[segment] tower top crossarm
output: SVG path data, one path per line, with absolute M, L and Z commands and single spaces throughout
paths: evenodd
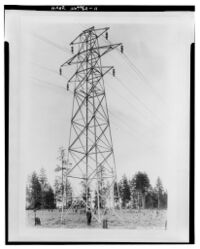
M 84 43 L 85 41 L 86 40 L 80 41 L 79 38 L 81 38 L 83 36 L 87 35 L 88 33 L 95 32 L 96 34 L 96 38 L 100 37 L 102 35 L 108 30 L 109 30 L 109 27 L 95 29 L 95 27 L 93 26 L 81 32 L 70 44 L 70 45 L 74 45 Z

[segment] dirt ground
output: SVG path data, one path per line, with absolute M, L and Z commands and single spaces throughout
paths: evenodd
M 143 210 L 123 209 L 121 210 L 115 210 L 114 212 L 110 212 L 106 215 L 108 220 L 108 229 L 160 229 L 165 230 L 166 214 L 167 210 L 147 210 L 149 209 Z M 41 227 L 56 228 L 56 227 L 69 228 L 99 228 L 103 226 L 98 223 L 94 217 L 92 219 L 91 225 L 87 227 L 86 220 L 86 215 L 83 213 L 75 213 L 70 210 L 64 212 L 63 220 L 63 224 L 61 224 L 61 212 L 58 210 L 49 211 L 47 210 L 37 210 L 37 217 L 39 217 L 41 221 Z M 34 212 L 31 210 L 27 210 L 27 226 L 34 226 Z

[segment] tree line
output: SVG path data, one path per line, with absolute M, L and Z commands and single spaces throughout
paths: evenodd
M 148 175 L 144 172 L 142 172 L 138 171 L 131 179 L 127 179 L 126 175 L 123 175 L 122 179 L 117 183 L 119 184 L 115 183 L 114 191 L 115 195 L 115 201 L 118 201 L 117 192 L 117 188 L 119 191 L 119 195 L 121 202 L 121 206 L 124 208 L 139 208 L 137 209 L 144 208 L 151 208 L 166 209 L 167 207 L 167 190 L 164 189 L 161 179 L 158 176 L 155 187 L 153 187 L 150 183 L 150 181 Z
M 115 182 L 114 187 L 114 200 L 115 206 L 120 206 L 123 208 L 141 209 L 142 208 L 154 208 L 163 209 L 167 208 L 167 191 L 165 190 L 159 177 L 157 179 L 155 187 L 152 187 L 148 175 L 144 172 L 138 172 L 129 180 L 126 175 L 123 175 L 119 182 Z M 63 178 L 66 176 L 64 171 L 62 176 L 56 175 L 54 185 L 53 187 L 50 185 L 47 178 L 45 169 L 41 168 L 40 172 L 38 173 L 34 171 L 28 178 L 28 182 L 26 188 L 26 209 L 53 209 L 60 206 L 59 205 L 63 201 L 66 208 L 70 207 L 72 203 L 73 197 L 73 189 L 68 179 L 63 185 Z M 85 186 L 84 182 L 81 183 L 82 189 L 82 194 L 81 198 L 85 201 L 86 197 Z M 95 194 L 93 202 L 95 207 L 97 207 L 97 192 Z M 100 199 L 100 207 L 106 204 Z M 90 190 L 88 187 L 88 196 L 91 196 Z M 106 188 L 102 190 L 102 191 L 106 191 Z M 65 193 L 64 198 L 63 197 L 63 192 Z

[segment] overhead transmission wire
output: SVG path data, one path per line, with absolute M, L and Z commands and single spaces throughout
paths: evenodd
M 118 129 L 122 128 L 127 134 L 132 137 L 132 136 L 136 138 L 138 140 L 145 146 L 147 146 L 146 142 L 145 144 L 141 139 L 139 139 L 137 135 L 138 135 L 138 133 L 134 134 L 133 132 L 133 128 L 127 123 L 123 121 L 125 120 L 120 119 L 117 115 L 116 117 L 109 109 L 109 112 L 110 116 L 114 118 L 116 120 L 112 120 L 111 127 L 113 122 L 114 124 L 114 126 Z M 121 126 L 118 122 L 119 121 L 121 122 Z M 123 123 L 124 126 L 122 126 Z
M 126 62 L 128 63 L 131 68 L 137 75 L 141 80 L 146 80 L 144 75 L 137 67 L 129 58 L 124 51 L 122 54 L 119 48 L 116 48 L 116 51 L 122 56 L 124 56 L 124 60 L 126 57 Z M 105 39 L 103 40 L 107 42 L 110 44 L 112 44 L 110 40 L 105 38 L 104 36 L 100 37 Z
M 64 48 L 58 45 L 54 42 L 51 41 L 47 39 L 42 37 L 43 36 L 34 35 L 38 38 L 44 42 L 48 43 L 48 44 L 53 46 L 63 51 Z M 65 89 L 65 87 L 60 86 L 50 83 L 46 81 L 35 78 L 34 79 L 38 81 L 46 84 L 50 86 L 56 87 L 61 89 Z M 135 108 L 135 106 L 121 95 L 117 92 L 115 90 L 115 94 L 116 94 L 130 105 Z M 37 65 L 37 66 L 50 71 L 53 73 L 55 73 L 57 72 L 51 69 L 49 69 L 45 67 L 43 67 L 39 65 Z M 132 131 L 132 127 L 131 126 L 131 131 L 128 131 L 130 132 L 128 133 L 133 135 Z M 127 124 L 126 125 L 126 126 L 129 130 L 129 125 Z M 125 120 L 121 120 L 122 123 L 125 124 L 124 121 Z M 70 89 L 69 92 L 73 94 L 73 93 Z M 66 79 L 63 75 L 61 76 Z M 140 112 L 137 113 L 141 114 Z M 71 53 L 71 52 L 68 53 L 72 54 Z M 113 116 L 112 113 L 111 115 Z M 69 49 L 67 50 L 69 51 Z M 117 80 L 119 80 L 118 78 Z M 135 134 L 134 135 L 135 137 Z
M 162 122 L 160 118 L 151 110 L 147 106 L 139 97 L 134 94 L 132 90 L 126 86 L 127 85 L 123 83 L 122 80 L 120 80 L 116 75 L 115 77 L 120 84 L 128 91 L 128 93 L 132 95 L 136 101 L 140 103 L 146 110 L 147 111 L 151 113 L 157 120 L 157 121 Z M 134 72 L 139 75 L 141 79 L 145 80 L 145 77 L 144 76 L 134 64 L 132 62 L 132 66 L 133 65 L 135 69 Z M 122 55 L 122 54 L 119 50 L 119 48 L 116 48 L 116 51 Z M 126 98 L 126 100 L 129 104 L 133 106 L 133 104 L 131 104 Z M 105 40 L 110 43 L 111 45 L 111 41 L 109 40 Z M 138 111 L 137 111 L 140 115 L 142 113 Z M 111 75 L 111 72 L 108 73 Z M 106 38 L 104 37 L 103 37 L 104 39 Z M 129 60 L 131 63 L 130 59 Z M 145 116 L 144 118 L 146 118 Z
M 110 115 L 115 119 L 114 122 L 113 121 L 113 118 L 112 121 L 113 123 L 115 123 L 115 127 L 120 129 L 121 128 L 128 134 L 135 137 L 136 136 L 135 132 L 134 134 L 132 128 L 127 124 L 129 123 L 125 123 L 124 120 L 120 119 L 120 118 L 115 116 L 111 110 L 109 110 Z M 62 90 L 65 90 L 65 87 L 55 85 L 45 81 L 37 79 L 38 78 L 33 78 L 33 79 L 42 83 L 44 83 L 51 87 L 56 87 Z M 69 90 L 69 93 L 73 95 L 73 91 Z M 117 123 L 120 121 L 121 124 Z
M 109 110 L 109 112 L 114 119 L 116 119 L 116 124 L 117 126 L 117 121 L 120 120 L 122 124 L 126 126 L 129 131 L 127 132 L 130 134 L 135 136 L 137 134 L 133 133 L 132 128 L 132 127 L 129 126 L 127 122 L 126 124 L 124 119 L 123 121 L 119 116 L 117 118 L 114 114 L 114 113 Z M 66 90 L 66 88 L 62 86 L 59 86 L 49 82 L 42 80 L 39 79 L 35 77 L 32 77 L 32 79 L 33 79 L 40 82 L 41 83 L 42 83 L 49 87 L 55 87 L 60 89 L 63 90 L 63 89 Z M 69 93 L 73 95 L 73 91 L 69 89 Z
M 44 42 L 45 42 L 59 49 L 63 50 L 64 48 L 56 44 L 56 43 L 49 40 L 41 36 L 37 35 L 35 35 L 36 37 Z M 35 78 L 35 80 L 37 80 L 44 83 L 49 84 L 47 85 L 58 87 L 63 89 L 64 87 L 59 86 L 52 84 L 48 82 L 43 81 Z M 124 100 L 130 104 L 128 105 L 130 105 L 135 108 L 134 105 L 131 104 L 131 102 L 127 101 L 123 96 L 117 93 L 115 93 L 119 96 Z M 48 69 L 45 67 L 45 68 L 41 66 L 37 65 L 37 66 L 43 68 L 41 69 L 51 70 L 52 72 L 53 74 L 53 72 L 56 73 L 54 70 Z M 63 75 L 61 76 L 66 79 Z
M 112 86 L 107 84 L 107 85 L 112 91 L 114 93 L 118 96 L 125 102 L 131 106 L 131 107 L 135 109 L 136 112 L 140 115 L 141 115 L 141 111 L 140 113 L 137 109 L 136 110 L 134 104 L 131 102 L 121 94 L 113 87 Z
M 120 83 L 129 93 L 149 112 L 160 122 L 162 122 L 159 117 L 146 106 L 144 102 L 139 99 L 132 91 L 132 90 L 125 85 L 119 78 L 115 76 L 115 77 Z M 121 53 L 119 49 L 120 48 L 116 48 L 116 50 L 120 55 L 124 55 L 126 57 L 127 61 L 128 64 L 129 62 L 129 65 L 141 80 L 146 81 L 145 76 L 143 74 L 134 64 L 128 57 L 127 55 Z M 121 95 L 115 91 L 115 93 L 123 99 L 130 105 L 135 108 L 135 106 Z M 104 36 L 99 36 L 111 45 L 112 44 L 110 40 L 105 38 Z M 87 28 L 85 26 L 81 25 L 83 28 Z M 140 115 L 141 115 L 141 112 L 137 111 Z M 110 71 L 109 73 L 111 74 Z M 132 68 L 131 66 L 132 64 Z
M 144 75 L 130 59 L 123 51 L 123 55 L 118 47 L 117 49 L 116 47 L 116 51 L 122 56 L 124 55 L 125 56 L 127 60 L 126 61 L 132 69 L 140 79 L 141 80 L 154 92 L 161 101 L 161 102 L 165 104 L 165 103 L 158 93 L 155 90 L 150 84 L 148 84 L 147 80 L 146 80 Z M 163 124 L 163 122 L 158 115 L 157 115 L 149 108 L 148 107 L 144 102 L 133 93 L 131 89 L 126 86 L 119 78 L 115 76 L 115 77 L 126 89 L 129 93 L 130 94 L 141 104 L 142 104 L 144 108 L 152 114 L 157 120 L 158 121 Z M 111 41 L 103 36 L 100 38 L 102 38 L 108 42 L 110 45 L 111 43 Z M 166 125 L 166 123 L 164 123 L 165 127 Z M 123 58 L 125 59 L 124 56 Z
M 147 84 L 147 82 L 144 75 L 136 66 L 125 53 L 122 54 L 118 47 L 117 49 L 116 47 L 116 51 L 121 55 L 124 55 L 125 58 L 127 63 L 140 79 L 141 80 L 146 83 L 147 86 L 152 89 L 154 93 L 160 98 L 160 97 L 155 90 L 151 85 Z M 149 112 L 160 122 L 162 123 L 162 120 L 150 109 L 146 106 L 144 102 L 139 99 L 132 91 L 132 90 L 125 85 L 119 78 L 115 76 L 115 77 L 120 83 L 138 102 Z M 103 38 L 110 44 L 112 44 L 110 40 L 105 38 L 106 37 L 102 36 L 100 37 Z M 123 99 L 124 99 L 122 95 L 121 95 L 115 91 L 115 93 Z M 126 101 L 128 104 L 134 106 L 130 103 L 132 102 L 127 101 L 127 98 Z M 164 101 L 161 98 L 162 102 Z
M 139 112 L 136 108 L 135 110 L 135 107 L 132 102 L 131 102 L 117 91 L 116 90 L 115 88 L 110 86 L 111 85 L 107 85 L 111 90 L 113 92 L 118 96 L 132 108 L 134 108 L 134 112 L 135 111 L 141 116 L 143 116 L 140 111 Z M 145 121 L 146 119 L 145 115 L 143 118 L 145 118 Z M 133 128 L 134 127 L 131 127 L 131 131 Z M 125 122 L 125 121 L 126 120 L 122 121 Z M 137 132 L 136 132 L 137 134 L 139 133 Z M 119 116 L 118 117 L 119 119 Z
M 135 137 L 136 136 L 137 132 L 136 135 L 134 132 L 133 134 L 133 129 L 125 122 L 123 121 L 125 120 L 119 119 L 121 118 L 115 116 L 113 112 L 110 110 L 109 109 L 109 113 L 111 117 L 111 118 L 114 118 L 114 120 L 112 119 L 112 123 L 113 121 L 115 127 L 118 128 L 120 128 L 120 125 L 123 130 L 124 128 L 124 132 L 125 131 L 130 135 Z M 118 123 L 121 122 L 121 125 Z M 112 125 L 112 124 L 111 122 L 111 127 Z
M 133 70 L 139 77 L 142 80 L 146 82 L 145 76 L 143 74 L 130 59 L 126 54 L 127 53 L 123 53 L 123 55 L 119 50 L 119 48 L 116 48 L 116 51 L 121 55 L 125 57 L 129 65 Z M 44 42 L 45 42 L 50 45 L 56 47 L 56 48 L 66 52 L 67 49 L 67 52 L 71 53 L 69 49 L 67 48 L 65 48 L 50 40 L 37 34 L 33 34 L 34 36 Z M 110 40 L 105 38 L 106 37 L 102 36 L 100 37 L 105 39 L 104 40 L 110 44 L 112 44 Z M 153 89 L 148 83 L 147 85 L 155 91 L 155 89 Z M 135 94 L 134 97 L 136 98 Z M 139 98 L 136 99 L 139 100 Z M 85 28 L 83 25 L 82 26 Z M 141 101 L 140 102 L 141 104 Z
M 126 85 L 119 77 L 115 76 L 116 80 L 120 83 L 122 87 L 124 87 L 129 94 L 135 99 L 137 100 L 137 102 L 141 104 L 146 111 L 150 113 L 160 122 L 162 122 L 162 120 L 160 120 L 160 118 L 153 112 L 152 111 L 149 107 L 148 109 L 148 105 L 147 107 L 146 104 L 139 98 L 138 98 L 136 94 L 134 94 L 130 88 L 126 86 Z
M 129 64 L 129 65 L 133 70 L 134 68 L 135 73 L 136 71 L 137 73 L 140 77 L 140 78 L 145 84 L 145 85 L 149 87 L 149 90 L 150 88 L 153 92 L 162 103 L 165 104 L 164 100 L 163 99 L 158 93 L 155 89 L 147 80 L 144 75 L 135 65 L 130 59 L 126 53 L 123 54 L 123 55 L 126 59 Z
M 56 87 L 63 90 L 64 89 L 66 89 L 62 86 L 59 86 L 47 81 L 39 79 L 35 77 L 31 76 L 30 78 L 32 78 L 32 79 L 41 83 L 46 84 L 46 86 L 52 87 Z
M 136 136 L 135 132 L 134 134 L 132 129 L 133 128 L 129 126 L 127 122 L 126 124 L 125 121 L 121 119 L 119 118 L 121 117 L 116 117 L 113 112 L 112 113 L 109 109 L 109 112 L 114 119 L 116 119 L 115 124 L 115 126 L 118 126 L 117 128 L 119 128 L 118 124 L 118 121 L 122 122 L 121 123 L 121 128 L 123 128 L 129 135 Z M 42 83 L 49 87 L 54 87 L 58 88 L 62 90 L 64 89 L 65 91 L 65 87 L 56 85 L 46 81 L 38 79 L 39 78 L 32 77 L 32 79 L 33 79 L 40 82 L 41 83 Z M 73 95 L 73 91 L 69 90 L 69 93 Z M 126 130 L 122 125 L 122 123 L 125 127 L 126 125 Z
M 69 52 L 71 51 L 66 47 L 64 47 L 62 46 L 57 44 L 57 43 L 50 40 L 45 37 L 42 36 L 34 33 L 32 35 L 36 38 L 52 46 L 53 46 L 58 49 L 62 51 L 62 52 L 66 52 L 67 49 Z
M 62 90 L 66 88 L 65 87 L 56 85 L 46 81 L 38 79 L 39 78 L 33 77 L 32 77 L 33 79 L 42 83 L 44 83 L 49 86 L 52 87 L 56 87 Z M 126 125 L 124 120 L 121 120 L 121 123 L 126 126 L 127 129 L 129 130 L 128 133 L 135 136 L 136 135 L 132 130 L 132 126 L 131 129 L 127 122 Z M 59 74 L 54 70 L 50 69 L 46 67 L 41 67 L 40 65 L 36 64 L 35 64 L 37 66 L 43 69 L 43 70 L 47 70 L 53 72 L 51 73 Z M 126 103 L 128 101 L 121 95 L 116 91 L 114 90 L 116 95 L 120 96 Z M 120 120 L 120 118 L 118 117 L 114 117 L 113 112 L 111 115 L 115 118 Z M 72 92 L 69 88 L 69 92 L 72 94 L 73 94 L 73 90 Z M 131 103 L 129 102 L 127 103 L 131 105 Z M 66 79 L 63 75 L 61 76 Z M 123 130 L 127 131 L 126 129 Z M 134 105 L 131 106 L 134 107 Z
M 63 90 L 63 89 L 66 90 L 65 87 L 56 85 L 46 81 L 42 80 L 39 79 L 35 77 L 31 77 L 32 79 L 40 82 L 41 83 L 45 84 L 46 86 L 47 88 L 47 86 L 51 87 L 55 87 L 60 89 Z M 109 113 L 110 113 L 112 117 L 116 119 L 116 127 L 117 125 L 118 118 L 121 122 L 121 123 L 125 125 L 129 131 L 126 130 L 128 133 L 135 136 L 137 134 L 132 133 L 132 130 L 127 126 L 129 125 L 125 124 L 124 120 L 123 120 L 118 117 L 116 117 L 109 109 Z M 73 91 L 69 90 L 69 93 L 73 95 Z
M 118 117 L 115 117 L 111 111 L 109 109 L 109 112 L 114 119 L 116 119 L 116 123 L 115 126 L 121 127 L 127 134 L 135 136 L 135 135 L 133 132 L 132 127 L 130 127 L 130 124 L 126 123 Z M 135 72 L 140 79 L 146 82 L 145 78 L 144 76 L 132 62 L 126 54 L 123 54 L 126 59 L 127 64 L 131 67 L 130 68 Z M 68 48 L 64 48 L 49 40 L 45 38 L 43 40 L 41 36 L 39 37 L 38 35 L 37 39 L 38 38 L 44 42 L 45 42 L 52 46 L 56 47 L 56 48 L 66 52 L 66 51 L 71 54 L 71 53 Z M 133 94 L 131 90 L 117 77 L 114 78 L 118 79 L 116 80 L 122 84 L 127 91 L 129 91 L 135 99 L 137 99 L 138 102 L 144 106 L 146 110 L 150 111 L 152 114 L 152 111 L 148 108 L 145 105 L 135 94 Z M 37 80 L 40 82 L 48 84 L 50 86 L 56 87 L 62 89 L 62 90 L 66 88 L 65 87 L 59 86 L 49 83 L 50 82 L 40 80 L 35 78 L 35 80 Z M 129 105 L 133 106 L 129 101 L 120 95 L 121 98 L 127 102 L 128 102 Z M 155 92 L 155 91 L 150 85 L 146 84 L 148 86 Z M 117 52 L 121 54 L 119 55 L 122 55 L 118 48 L 117 47 Z M 68 91 L 72 94 L 74 93 L 70 90 Z M 118 121 L 122 122 L 120 126 Z M 66 79 L 63 75 L 61 76 Z M 117 95 L 119 96 L 118 92 Z M 53 74 L 53 69 L 52 72 Z M 121 125 L 123 124 L 124 126 Z M 127 129 L 124 128 L 126 127 Z M 54 73 L 56 73 L 55 71 Z
M 115 125 L 118 129 L 121 126 L 122 129 L 130 135 L 132 136 L 136 136 L 136 134 L 132 132 L 132 127 L 129 126 L 128 123 L 124 123 L 126 122 L 119 117 L 116 117 L 113 112 L 112 113 L 110 109 L 109 112 L 114 119 L 117 119 L 113 122 L 115 122 Z M 62 89 L 66 90 L 65 87 L 56 85 L 46 81 L 42 80 L 39 79 L 35 77 L 31 77 L 32 79 L 44 84 L 49 87 L 55 87 L 59 89 L 64 90 Z M 71 90 L 69 90 L 69 93 L 73 95 L 73 91 Z M 118 121 L 122 122 L 121 123 L 121 125 L 118 124 Z M 124 127 L 123 126 L 123 125 L 127 127 L 126 128 Z
M 121 53 L 120 49 L 118 48 L 116 48 L 116 50 L 122 57 L 132 70 L 143 83 L 145 83 L 146 87 L 147 85 L 159 99 L 161 102 L 165 104 L 165 103 L 161 97 L 154 88 L 147 80 L 145 76 L 141 71 L 133 62 L 125 52 Z M 110 44 L 112 44 L 110 40 L 105 38 L 104 36 L 100 37 L 105 39 L 104 40 Z
M 66 52 L 67 51 L 71 56 L 71 52 L 66 46 L 65 48 L 50 40 L 46 38 L 39 35 L 33 34 L 35 37 L 44 42 L 62 51 Z M 43 83 L 45 83 L 51 86 L 58 87 L 56 88 L 66 89 L 65 87 L 54 85 L 56 84 L 52 84 L 48 82 L 47 82 L 37 79 L 35 79 Z M 59 74 L 59 73 L 54 70 L 48 68 L 43 66 L 41 66 L 37 64 L 34 64 L 41 68 L 52 72 L 52 73 Z M 67 161 L 69 156 L 69 152 L 68 150 L 67 157 Z M 66 79 L 62 73 L 61 76 L 62 77 Z M 69 88 L 69 92 L 73 94 L 73 93 Z M 70 128 L 70 135 L 71 133 L 71 126 Z M 74 104 L 74 99 L 73 101 L 73 106 Z
M 51 41 L 46 38 L 43 37 L 39 35 L 34 34 L 34 36 L 43 41 L 44 42 L 45 42 L 63 51 L 65 49 L 54 42 Z M 126 100 L 131 106 L 135 108 L 132 103 Z M 134 96 L 141 104 L 141 100 L 140 102 L 139 100 L 134 94 Z M 117 80 L 122 84 L 120 80 L 116 77 Z M 42 66 L 36 65 L 38 66 L 42 68 Z M 71 53 L 69 50 L 68 48 L 68 52 Z M 110 44 L 112 43 L 108 40 Z M 63 75 L 60 76 L 64 77 L 66 79 Z M 117 47 L 117 50 L 119 53 L 118 49 Z M 123 98 L 122 95 L 121 98 Z M 50 70 L 49 68 L 48 70 Z M 53 69 L 52 71 L 54 71 Z
M 115 119 L 114 121 L 115 125 L 113 125 L 117 128 L 121 128 L 120 127 L 128 134 L 135 137 L 138 133 L 133 133 L 132 127 L 126 122 L 124 121 L 126 120 L 122 120 L 119 116 L 116 116 L 109 108 L 109 112 L 111 116 Z M 58 88 L 62 90 L 64 89 L 65 91 L 65 87 L 59 86 L 48 82 L 43 80 L 38 79 L 34 77 L 31 78 L 37 81 L 39 81 L 39 82 L 44 84 L 44 83 L 50 87 L 54 87 Z M 69 93 L 73 95 L 73 91 L 69 90 Z M 121 125 L 118 123 L 120 120 Z M 113 123 L 113 120 L 112 121 Z

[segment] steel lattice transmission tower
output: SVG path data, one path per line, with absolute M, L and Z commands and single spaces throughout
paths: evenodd
M 68 170 L 67 177 L 72 178 L 82 183 L 85 187 L 85 197 L 86 211 L 91 208 L 93 202 L 92 198 L 96 198 L 96 217 L 98 221 L 102 220 L 103 214 L 106 208 L 114 206 L 114 184 L 116 180 L 116 170 L 111 131 L 109 116 L 104 83 L 104 76 L 112 70 L 115 73 L 113 66 L 102 66 L 102 57 L 112 50 L 122 45 L 122 43 L 106 45 L 100 45 L 99 38 L 104 35 L 106 39 L 108 35 L 108 27 L 104 28 L 98 28 L 92 27 L 85 30 L 76 37 L 71 43 L 71 49 L 73 54 L 77 50 L 77 53 L 59 67 L 61 75 L 65 66 L 72 65 L 76 66 L 75 72 L 69 80 L 67 84 L 67 90 L 69 89 L 69 85 L 74 84 L 74 92 L 69 144 L 68 151 L 68 161 L 71 165 Z

